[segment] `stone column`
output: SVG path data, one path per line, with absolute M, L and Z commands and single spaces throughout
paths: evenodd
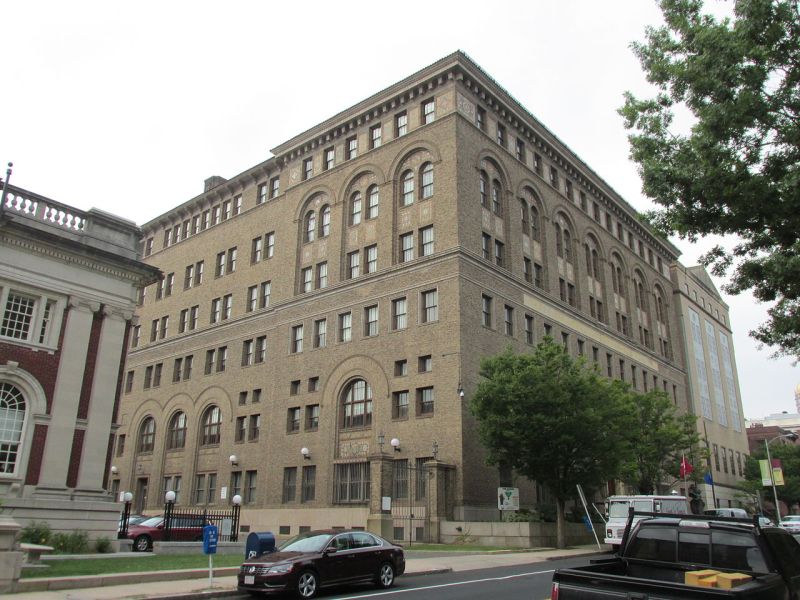
M 20 578 L 23 555 L 15 546 L 15 538 L 21 527 L 18 523 L 8 516 L 0 516 L 0 593 L 14 592 L 16 584 Z
M 60 349 L 61 355 L 52 403 L 51 418 L 44 450 L 41 473 L 38 485 L 37 493 L 58 493 L 66 490 L 66 483 L 82 385 L 94 312 L 99 310 L 99 304 L 86 301 L 76 297 L 71 297 L 69 303 L 69 311 L 62 345 Z
M 103 484 L 109 433 L 111 429 L 118 376 L 127 319 L 131 316 L 110 307 L 104 307 L 104 316 L 97 351 L 97 356 L 93 378 L 83 452 L 76 490 L 80 494 L 87 493 L 91 496 L 104 495 Z
M 433 543 L 440 543 L 440 521 L 452 520 L 452 502 L 448 502 L 448 483 L 451 473 L 455 471 L 455 466 L 436 460 L 432 460 L 423 464 L 429 474 L 428 485 L 428 497 L 430 533 L 429 539 Z
M 381 453 L 370 456 L 370 491 L 369 514 L 367 520 L 367 530 L 372 532 L 386 539 L 392 539 L 393 533 L 393 523 L 391 510 L 382 510 L 382 497 L 391 497 L 392 491 L 392 460 L 388 455 Z

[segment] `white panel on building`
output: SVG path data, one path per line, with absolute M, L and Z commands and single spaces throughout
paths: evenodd
M 741 430 L 741 421 L 739 413 L 739 404 L 733 372 L 730 349 L 727 335 L 719 331 L 720 348 L 723 367 L 727 386 L 729 405 L 733 429 L 739 433 Z
M 699 316 L 693 309 L 689 309 L 692 333 L 692 342 L 695 358 L 695 364 L 697 372 L 697 377 L 700 387 L 701 410 L 704 417 L 710 420 L 713 419 L 709 390 L 703 347 L 703 342 Z
M 717 420 L 721 425 L 727 427 L 728 423 L 727 414 L 723 389 L 714 327 L 712 323 L 706 320 L 705 325 L 712 378 L 714 398 L 716 406 Z

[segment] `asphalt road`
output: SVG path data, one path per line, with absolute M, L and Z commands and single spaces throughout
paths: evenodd
M 350 600 L 361 599 L 400 600 L 483 600 L 501 592 L 503 600 L 543 600 L 550 597 L 552 572 L 557 568 L 587 565 L 589 558 L 578 558 L 539 562 L 524 565 L 455 572 L 433 575 L 402 577 L 398 578 L 394 587 L 387 590 L 378 590 L 369 585 L 356 586 L 322 591 L 319 596 L 320 600 Z

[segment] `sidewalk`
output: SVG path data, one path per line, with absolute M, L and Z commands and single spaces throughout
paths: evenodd
M 182 571 L 171 571 L 110 576 L 91 576 L 70 578 L 38 580 L 42 583 L 48 582 L 52 590 L 56 587 L 81 585 L 85 582 L 85 587 L 47 591 L 22 592 L 5 596 L 11 600 L 113 600 L 155 598 L 162 600 L 198 600 L 240 595 L 236 590 L 236 577 L 237 567 L 217 569 L 213 581 L 213 588 L 209 588 L 208 570 Z M 593 555 L 598 553 L 597 545 L 585 545 L 562 550 L 553 549 L 517 552 L 499 552 L 461 555 L 407 558 L 406 573 L 403 577 L 454 571 L 463 571 L 542 562 L 553 559 Z M 158 581 L 144 581 L 151 577 L 159 577 Z M 198 578 L 185 579 L 190 574 Z

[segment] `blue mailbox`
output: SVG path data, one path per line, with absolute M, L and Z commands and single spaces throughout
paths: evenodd
M 245 555 L 245 559 L 254 558 L 263 554 L 274 552 L 276 548 L 275 539 L 275 535 L 271 532 L 253 532 L 248 535 L 246 542 Z
M 217 550 L 218 536 L 218 529 L 216 525 L 210 524 L 203 527 L 203 550 L 204 554 L 215 554 Z

